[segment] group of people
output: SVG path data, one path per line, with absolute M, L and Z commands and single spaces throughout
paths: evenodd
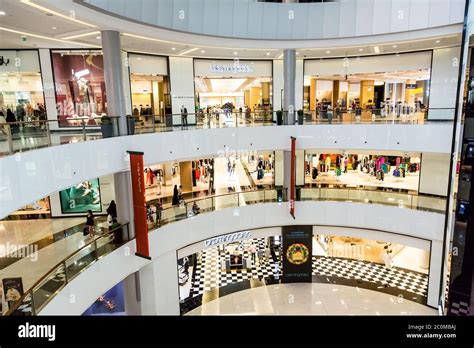
M 117 216 L 117 209 L 116 204 L 114 200 L 112 200 L 106 210 L 107 216 L 107 224 L 110 232 L 110 230 L 112 230 L 114 225 L 118 223 Z M 86 226 L 84 229 L 84 235 L 88 235 L 88 238 L 93 238 L 94 235 L 95 217 L 92 211 L 93 210 L 88 210 L 86 217 Z

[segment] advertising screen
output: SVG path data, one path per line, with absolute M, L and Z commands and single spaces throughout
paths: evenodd
M 100 212 L 102 211 L 99 179 L 94 179 L 92 180 L 84 181 L 67 189 L 60 191 L 61 210 L 63 214 L 74 213 L 86 213 L 89 209 L 93 212 Z

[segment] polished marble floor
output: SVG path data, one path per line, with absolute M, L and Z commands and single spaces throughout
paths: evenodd
M 295 283 L 293 284 L 279 284 L 254 287 L 212 300 L 190 311 L 185 315 L 437 315 L 437 310 L 424 305 L 403 299 L 399 297 L 370 290 L 349 286 L 333 284 L 305 283 Z

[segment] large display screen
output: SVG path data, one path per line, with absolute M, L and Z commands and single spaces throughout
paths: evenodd
M 286 226 L 282 227 L 282 240 L 283 242 L 282 255 L 283 272 L 282 283 L 300 282 L 312 282 L 312 226 L 295 226 Z
M 84 181 L 67 189 L 60 191 L 61 210 L 63 214 L 82 213 L 86 213 L 89 209 L 93 212 L 102 212 L 101 203 L 100 186 L 99 179 L 94 179 L 92 180 Z

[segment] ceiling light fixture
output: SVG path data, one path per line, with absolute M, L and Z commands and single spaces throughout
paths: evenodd
M 99 35 L 100 33 L 100 31 L 93 31 L 95 32 L 91 32 L 80 34 L 64 37 L 61 39 L 66 40 L 71 40 L 84 37 L 95 35 Z
M 233 52 L 234 55 L 237 55 L 239 53 L 237 52 Z
M 29 0 L 20 0 L 20 2 L 40 10 L 59 17 L 72 21 L 76 23 L 95 28 L 97 26 L 77 19 L 69 16 L 70 15 L 65 15 L 61 13 L 57 12 L 45 7 L 32 2 Z
M 96 36 L 96 39 L 101 39 L 101 36 Z
M 359 52 L 362 52 L 363 50 L 363 48 L 359 48 Z
M 397 45 L 392 45 L 392 48 L 397 48 Z
M 205 50 L 201 50 L 201 53 L 205 53 Z
M 296 52 L 296 55 L 299 55 L 299 52 Z
M 440 43 L 440 40 L 436 40 L 435 43 Z
M 51 28 L 51 29 L 56 30 L 58 28 L 54 26 L 52 27 Z
M 174 47 L 171 48 L 173 51 L 177 49 Z
M 6 12 L 2 11 L 0 11 L 0 15 L 3 16 L 7 15 L 6 14 Z
M 200 48 L 194 48 L 190 49 L 180 53 L 179 55 L 184 55 L 190 53 L 199 49 Z
M 269 56 L 270 54 L 271 53 L 267 52 L 266 55 Z
M 329 54 L 330 53 L 329 49 L 327 52 L 326 50 L 326 54 Z
M 65 43 L 72 44 L 80 46 L 84 46 L 96 48 L 100 48 L 100 46 L 83 43 L 73 42 L 75 41 L 69 41 L 65 39 L 58 39 L 50 37 L 34 34 L 29 33 L 10 29 L 4 27 L 0 27 L 0 31 L 4 31 L 8 32 L 22 35 L 32 37 L 48 40 Z
M 374 51 L 377 55 L 378 53 L 379 55 L 380 51 L 378 46 L 374 46 Z

